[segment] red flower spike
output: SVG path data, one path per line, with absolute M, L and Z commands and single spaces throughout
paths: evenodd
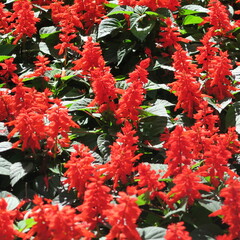
M 138 170 L 139 176 L 137 176 L 134 178 L 140 180 L 136 183 L 138 183 L 137 189 L 140 189 L 136 192 L 138 192 L 138 195 L 140 195 L 148 191 L 150 194 L 150 198 L 152 199 L 156 197 L 159 197 L 164 200 L 166 196 L 165 195 L 163 192 L 159 192 L 165 187 L 165 183 L 161 182 L 159 182 L 159 179 L 161 179 L 161 177 L 160 175 L 155 172 L 157 171 L 151 170 L 151 169 L 150 165 L 143 164 L 139 164 L 137 168 Z
M 164 237 L 164 239 L 169 240 L 192 240 L 192 237 L 188 234 L 190 233 L 185 230 L 184 222 L 177 222 L 179 223 L 175 223 L 168 225 L 166 233 Z
M 117 135 L 118 139 L 114 142 L 112 146 L 110 146 L 111 150 L 111 161 L 99 167 L 101 173 L 105 173 L 106 174 L 108 179 L 113 179 L 114 183 L 113 187 L 115 188 L 118 186 L 118 182 L 119 180 L 123 183 L 127 183 L 127 177 L 132 174 L 133 168 L 133 163 L 137 160 L 139 159 L 140 155 L 141 154 L 135 155 L 135 151 L 138 149 L 137 145 L 136 145 L 138 141 L 138 137 L 133 137 L 136 133 L 136 131 L 132 129 L 132 127 L 130 123 L 125 121 L 125 125 L 122 129 L 122 133 L 117 133 Z
M 139 208 L 136 203 L 137 199 L 137 198 L 128 195 L 132 193 L 132 189 L 127 190 L 127 194 L 124 192 L 119 192 L 119 197 L 117 200 L 118 204 L 116 205 L 111 204 L 111 209 L 105 211 L 105 215 L 107 216 L 107 220 L 109 224 L 111 224 L 112 227 L 109 233 L 106 237 L 106 240 L 110 240 L 117 239 L 121 240 L 128 239 L 141 240 L 141 238 L 139 234 L 136 229 L 137 225 L 136 226 L 136 222 L 141 212 Z
M 209 192 L 214 189 L 214 188 L 201 183 L 201 179 L 200 178 L 197 174 L 199 174 L 195 172 L 191 172 L 193 171 L 186 167 L 185 168 L 185 169 L 172 180 L 175 184 L 175 185 L 168 194 L 167 194 L 169 198 L 167 201 L 168 204 L 171 208 L 173 205 L 173 203 L 175 203 L 179 200 L 187 197 L 187 201 L 188 205 L 193 205 L 195 200 L 196 199 L 200 199 L 201 195 L 199 191 L 202 190 L 208 192 Z
M 177 42 L 183 42 L 187 43 L 191 41 L 190 40 L 180 37 L 181 34 L 178 27 L 172 22 L 171 18 L 167 18 L 163 20 L 166 24 L 167 25 L 166 27 L 162 27 L 160 28 L 161 32 L 160 31 L 159 36 L 162 37 L 158 40 L 161 42 L 162 47 L 167 48 L 165 47 L 171 46 L 175 46 L 173 47 L 179 46 L 179 43 Z
M 13 43 L 13 44 L 17 44 L 18 41 L 25 36 L 32 37 L 32 35 L 36 33 L 37 29 L 36 30 L 35 24 L 40 21 L 40 19 L 35 17 L 34 18 L 34 13 L 32 10 L 32 5 L 30 1 L 26 0 L 18 0 L 13 3 L 13 13 L 10 18 L 12 22 L 10 28 L 14 29 L 13 33 L 16 37 Z
M 30 213 L 27 217 L 32 217 L 36 223 L 25 236 L 24 240 L 28 239 L 32 239 L 31 237 L 35 236 L 36 239 L 41 240 L 51 239 L 52 240 L 66 240 L 79 239 L 83 237 L 93 238 L 95 235 L 87 230 L 87 225 L 82 223 L 80 220 L 79 215 L 76 214 L 74 209 L 69 206 L 60 207 L 57 205 L 45 204 L 41 198 L 35 196 L 33 202 L 37 205 L 32 208 Z
M 11 12 L 8 11 L 4 9 L 5 5 L 6 4 L 0 3 L 0 17 L 1 15 L 0 22 L 0 34 L 6 34 L 10 32 L 11 32 L 10 23 L 10 19 L 9 19 L 11 15 Z
M 167 158 L 166 158 L 164 163 L 168 165 L 168 169 L 164 176 L 169 176 L 173 175 L 175 176 L 180 173 L 181 173 L 183 169 L 187 166 L 191 166 L 193 163 L 194 156 L 192 152 L 193 145 L 190 137 L 186 131 L 182 126 L 178 125 L 177 125 L 175 129 L 171 133 L 168 139 L 164 144 L 164 148 L 166 148 L 167 149 L 166 154 Z
M 229 14 L 227 10 L 225 5 L 224 5 L 218 0 L 210 0 L 208 6 L 209 12 L 209 16 L 204 18 L 204 22 L 200 24 L 203 24 L 209 22 L 212 26 L 213 32 L 213 35 L 223 35 L 230 34 L 229 32 L 235 28 L 235 26 L 231 24 L 229 17 Z
M 240 184 L 239 180 L 235 179 L 236 180 L 230 179 L 226 182 L 227 186 L 220 191 L 220 196 L 224 198 L 223 205 L 220 209 L 215 212 L 210 214 L 209 216 L 212 217 L 220 215 L 224 215 L 222 220 L 224 224 L 225 223 L 229 225 L 229 237 L 227 236 L 219 238 L 220 239 L 239 239 L 240 237 L 239 227 L 240 217 Z
M 172 88 L 171 90 L 178 98 L 178 102 L 175 108 L 175 110 L 182 108 L 184 112 L 186 112 L 189 117 L 192 117 L 194 110 L 198 110 L 199 106 L 202 101 L 202 98 L 200 90 L 200 83 L 195 79 L 200 76 L 200 71 L 195 64 L 192 63 L 192 57 L 188 56 L 186 51 L 181 48 L 176 46 L 177 50 L 173 56 L 174 63 L 173 61 L 173 66 L 175 69 L 174 73 L 176 81 L 168 85 Z
M 219 56 L 215 56 L 211 61 L 208 70 L 208 76 L 209 80 L 205 83 L 205 89 L 208 95 L 213 95 L 220 101 L 224 99 L 224 98 L 233 97 L 231 91 L 234 91 L 238 89 L 234 87 L 233 88 L 231 80 L 226 76 L 231 76 L 232 74 L 230 70 L 232 69 L 231 61 L 228 57 L 228 53 L 226 52 L 219 51 Z
M 94 168 L 92 164 L 95 160 L 95 159 L 90 152 L 89 148 L 83 145 L 74 145 L 75 152 L 72 152 L 71 155 L 70 160 L 63 166 L 68 169 L 67 170 L 64 175 L 67 179 L 63 182 L 69 184 L 69 189 L 75 188 L 76 189 L 78 193 L 78 197 L 82 197 L 83 196 L 87 186 L 86 185 L 89 181 L 89 180 L 94 174 Z
M 14 228 L 14 215 L 15 215 L 13 211 L 8 211 L 7 208 L 7 203 L 4 198 L 1 198 L 0 201 L 0 230 L 1 228 L 0 235 L 0 239 L 3 240 L 11 240 L 15 239 L 17 232 Z
M 47 64 L 51 63 L 50 62 L 48 58 L 47 57 L 38 55 L 36 58 L 37 58 L 37 61 L 34 61 L 35 66 L 35 70 L 34 73 L 24 76 L 24 78 L 39 77 L 44 77 L 42 78 L 46 81 L 49 81 L 50 80 L 49 77 L 45 76 L 45 74 L 48 70 L 49 71 L 53 69 L 51 67 L 47 67 Z
M 131 120 L 135 126 L 136 125 L 137 125 L 139 110 L 141 109 L 140 105 L 141 105 L 144 99 L 145 89 L 143 88 L 143 84 L 147 83 L 148 79 L 147 78 L 148 73 L 146 69 L 149 65 L 150 61 L 150 59 L 148 58 L 142 61 L 141 61 L 139 66 L 136 66 L 136 68 L 133 72 L 129 74 L 129 79 L 126 80 L 126 82 L 130 82 L 131 84 L 125 91 L 121 97 L 119 101 L 118 109 L 116 109 L 115 114 L 116 119 L 118 124 Z
M 89 229 L 94 230 L 98 223 L 102 223 L 105 215 L 104 216 L 104 211 L 109 209 L 111 208 L 110 203 L 111 202 L 113 198 L 111 194 L 109 193 L 111 189 L 103 184 L 103 180 L 99 179 L 101 178 L 95 177 L 97 178 L 92 178 L 90 179 L 91 183 L 87 184 L 86 190 L 84 194 L 83 204 L 78 207 L 76 209 L 82 213 L 78 216 L 80 217 L 82 221 L 87 222 L 89 225 Z
M 0 80 L 2 80 L 4 82 L 9 82 L 11 78 L 17 77 L 17 74 L 13 72 L 17 70 L 16 64 L 13 63 L 14 59 L 15 58 L 11 58 L 9 59 L 4 60 L 4 63 L 0 63 L 0 67 L 2 68 L 0 71 Z

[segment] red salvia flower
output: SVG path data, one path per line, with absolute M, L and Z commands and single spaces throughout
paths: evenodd
M 60 208 L 58 205 L 44 204 L 43 200 L 39 197 L 35 195 L 33 202 L 37 205 L 31 210 L 31 212 L 27 217 L 32 217 L 36 223 L 27 234 L 24 240 L 29 239 L 34 235 L 36 239 L 43 240 L 49 239 L 54 240 L 66 240 L 79 239 L 83 237 L 87 237 L 91 238 L 95 235 L 87 230 L 87 226 L 81 223 L 79 216 L 75 213 L 75 209 L 74 209 L 69 206 L 64 206 Z
M 199 191 L 202 190 L 208 192 L 210 191 L 214 188 L 201 183 L 201 179 L 197 174 L 199 173 L 194 172 L 190 169 L 186 167 L 185 167 L 183 171 L 174 178 L 173 181 L 175 185 L 168 194 L 169 200 L 167 200 L 167 202 L 171 208 L 173 205 L 173 203 L 175 203 L 179 200 L 187 197 L 187 201 L 188 205 L 193 205 L 195 199 L 200 199 L 201 195 Z
M 227 224 L 229 225 L 229 238 L 227 239 L 239 239 L 240 237 L 239 227 L 240 217 L 240 184 L 239 180 L 235 180 L 231 179 L 226 182 L 227 186 L 223 188 L 220 192 L 220 196 L 224 198 L 223 205 L 220 209 L 213 213 L 208 216 L 214 216 L 223 215 L 223 217 L 222 221 Z
M 202 71 L 204 71 L 208 73 L 211 62 L 219 51 L 219 48 L 216 47 L 214 42 L 212 41 L 211 40 L 213 33 L 213 29 L 211 29 L 205 34 L 202 40 L 199 40 L 202 42 L 203 46 L 197 47 L 197 50 L 200 52 L 196 56 L 197 63 L 202 65 Z
M 140 195 L 148 191 L 150 195 L 151 200 L 152 199 L 155 197 L 159 197 L 163 199 L 165 198 L 165 194 L 163 192 L 159 192 L 165 187 L 165 183 L 159 181 L 161 178 L 160 174 L 157 174 L 155 170 L 151 170 L 151 169 L 150 165 L 143 164 L 139 164 L 137 168 L 138 170 L 139 176 L 137 176 L 134 178 L 140 180 L 137 182 L 138 184 L 137 188 L 139 189 L 138 191 L 138 195 Z
M 226 52 L 219 51 L 219 56 L 215 56 L 211 61 L 208 70 L 208 76 L 209 80 L 205 83 L 205 88 L 206 92 L 210 95 L 214 95 L 219 101 L 225 99 L 223 98 L 231 97 L 233 96 L 231 92 L 233 90 L 237 90 L 237 88 L 233 87 L 232 84 L 231 80 L 227 78 L 227 76 L 231 76 L 232 74 L 230 70 L 232 69 L 231 61 L 228 57 L 228 53 Z
M 70 140 L 68 134 L 70 131 L 70 127 L 79 128 L 79 125 L 78 125 L 73 121 L 71 116 L 68 113 L 68 109 L 64 106 L 62 104 L 60 100 L 59 99 L 55 99 L 54 101 L 55 105 L 54 105 L 48 109 L 47 108 L 46 115 L 47 119 L 50 123 L 45 126 L 45 132 L 47 136 L 47 143 L 46 148 L 50 150 L 55 154 L 56 154 L 59 144 L 61 147 L 65 147 L 69 146 Z
M 9 59 L 4 60 L 4 63 L 0 63 L 0 67 L 3 69 L 0 69 L 0 80 L 4 81 L 2 82 L 7 82 L 11 80 L 11 78 L 16 77 L 17 77 L 17 74 L 13 72 L 17 70 L 16 64 L 13 63 L 14 59 L 15 58 L 11 58 Z
M 72 152 L 71 155 L 70 160 L 65 164 L 65 168 L 67 168 L 67 170 L 64 175 L 67 179 L 63 182 L 69 184 L 69 190 L 73 188 L 75 188 L 76 189 L 78 193 L 78 197 L 82 197 L 85 191 L 90 178 L 94 175 L 94 168 L 92 164 L 95 160 L 95 159 L 90 152 L 89 148 L 83 145 L 74 145 L 75 152 Z
M 119 192 L 119 196 L 121 196 L 116 201 L 120 204 L 114 205 L 112 203 L 111 209 L 105 211 L 107 218 L 108 223 L 111 224 L 112 227 L 109 233 L 106 237 L 106 240 L 110 240 L 117 239 L 121 240 L 128 239 L 141 240 L 141 238 L 138 232 L 137 233 L 136 226 L 137 228 L 136 222 L 141 212 L 139 208 L 136 203 L 137 199 L 138 198 L 132 197 L 131 198 L 132 193 L 132 189 L 128 188 L 127 190 L 127 194 L 124 192 Z
M 126 126 L 122 127 L 122 133 L 117 133 L 117 135 L 118 139 L 114 142 L 112 146 L 110 146 L 111 150 L 111 156 L 110 154 L 111 159 L 110 162 L 106 163 L 106 164 L 99 167 L 101 172 L 105 173 L 109 179 L 113 179 L 114 183 L 114 188 L 118 187 L 118 183 L 119 179 L 122 183 L 127 183 L 127 176 L 131 175 L 131 174 L 133 170 L 133 163 L 137 160 L 139 159 L 140 155 L 135 155 L 135 151 L 139 148 L 137 146 L 138 138 L 137 136 L 133 137 L 136 133 L 136 131 L 132 129 L 132 127 L 130 123 L 125 121 L 125 125 Z
M 1 15 L 0 22 L 0 34 L 6 34 L 10 32 L 11 31 L 10 24 L 10 19 L 9 19 L 11 15 L 11 12 L 8 11 L 4 9 L 5 5 L 2 3 L 0 3 L 0 17 Z
M 1 227 L 0 235 L 0 239 L 3 240 L 11 240 L 15 239 L 16 230 L 14 230 L 14 224 L 13 226 L 14 220 L 14 215 L 15 215 L 13 211 L 8 211 L 7 208 L 7 203 L 4 198 L 1 198 L 0 201 L 0 229 Z
M 226 34 L 235 28 L 235 26 L 231 24 L 229 17 L 229 14 L 227 10 L 225 5 L 224 5 L 218 0 L 210 0 L 208 6 L 209 12 L 209 16 L 204 18 L 204 22 L 200 24 L 204 24 L 205 22 L 209 22 L 212 26 L 213 31 L 213 35 L 217 35 L 221 34 L 225 35 Z
M 179 222 L 177 223 L 173 223 L 169 225 L 168 225 L 166 233 L 164 237 L 164 239 L 169 240 L 190 240 L 193 238 L 188 234 L 190 233 L 185 230 L 184 222 Z
M 51 67 L 47 67 L 47 66 L 50 62 L 48 58 L 44 56 L 39 55 L 35 58 L 37 58 L 37 61 L 34 61 L 35 66 L 35 70 L 34 73 L 24 76 L 24 78 L 39 77 L 44 77 L 42 78 L 46 81 L 48 81 L 50 80 L 49 77 L 45 76 L 45 74 L 48 70 L 49 71 L 53 69 Z
M 91 37 L 88 37 L 88 39 L 84 45 L 83 47 L 83 51 L 81 53 L 82 57 L 79 60 L 73 61 L 73 65 L 74 64 L 76 65 L 71 69 L 76 70 L 80 70 L 82 71 L 82 75 L 88 75 L 91 71 L 100 66 L 105 66 L 105 62 L 102 56 L 102 53 L 99 43 L 95 43 L 93 42 Z
M 191 166 L 193 163 L 194 156 L 192 152 L 193 146 L 192 145 L 191 139 L 187 133 L 186 135 L 186 131 L 182 126 L 178 125 L 177 125 L 175 129 L 171 133 L 168 139 L 164 144 L 164 148 L 166 148 L 167 149 L 166 154 L 167 157 L 163 163 L 168 164 L 168 169 L 164 176 L 176 175 L 182 172 L 182 170 L 186 168 L 187 166 Z
M 99 106 L 99 112 L 104 112 L 105 110 L 109 110 L 113 111 L 116 109 L 116 105 L 114 101 L 117 97 L 115 86 L 115 80 L 110 72 L 110 68 L 105 66 L 105 62 L 102 56 L 102 52 L 100 48 L 98 43 L 93 43 L 90 36 L 85 44 L 82 52 L 82 56 L 79 60 L 73 61 L 74 65 L 73 70 L 81 70 L 83 75 L 87 75 L 91 83 L 92 88 L 95 95 L 94 99 L 90 106 L 95 105 Z
M 171 18 L 167 18 L 163 20 L 167 26 L 165 27 L 160 27 L 161 33 L 160 31 L 159 36 L 162 37 L 158 40 L 161 42 L 162 47 L 167 48 L 165 47 L 172 46 L 179 46 L 179 43 L 177 42 L 184 42 L 186 43 L 190 41 L 190 40 L 180 37 L 180 35 L 181 35 L 178 27 L 172 22 Z
M 14 126 L 13 130 L 9 133 L 8 138 L 10 138 L 14 136 L 14 134 L 18 132 L 20 135 L 20 141 L 17 141 L 14 145 L 13 143 L 13 147 L 17 147 L 21 142 L 22 144 L 22 150 L 24 150 L 28 148 L 31 148 L 33 152 L 35 148 L 36 149 L 40 149 L 40 143 L 39 141 L 45 138 L 44 127 L 43 116 L 40 114 L 34 112 L 30 110 L 23 111 L 17 116 L 15 120 L 6 123 L 7 126 Z
M 76 208 L 82 213 L 79 216 L 83 222 L 87 222 L 89 225 L 89 229 L 93 230 L 96 226 L 99 223 L 103 223 L 104 215 L 104 211 L 111 208 L 110 203 L 111 202 L 113 198 L 111 194 L 109 193 L 111 189 L 103 184 L 103 180 L 102 180 L 98 177 L 94 178 L 91 178 L 90 181 L 91 181 L 87 186 L 86 190 L 84 193 L 84 197 L 83 204 Z
M 22 38 L 26 36 L 31 37 L 32 37 L 32 35 L 36 33 L 37 29 L 36 30 L 35 24 L 41 19 L 34 17 L 34 13 L 32 10 L 32 5 L 30 1 L 26 0 L 18 0 L 13 3 L 13 15 L 12 13 L 10 20 L 12 21 L 11 26 L 11 28 L 14 29 L 13 33 L 16 37 L 13 43 L 14 44 L 15 44 Z
M 192 117 L 194 110 L 199 110 L 199 105 L 202 101 L 200 89 L 200 83 L 196 80 L 199 76 L 199 70 L 196 65 L 192 63 L 192 57 L 188 56 L 186 51 L 183 50 L 180 46 L 176 46 L 177 51 L 174 53 L 173 57 L 174 63 L 173 61 L 173 66 L 175 69 L 174 73 L 176 81 L 168 85 L 173 89 L 170 90 L 176 92 L 174 93 L 178 98 L 178 102 L 175 108 L 175 110 L 182 108 L 184 112 L 186 112 L 189 117 Z
M 148 58 L 142 61 L 141 61 L 139 66 L 136 66 L 136 68 L 133 72 L 129 74 L 129 79 L 127 79 L 127 82 L 132 84 L 125 90 L 119 101 L 119 104 L 117 109 L 115 112 L 115 116 L 117 120 L 117 123 L 122 123 L 122 122 L 131 120 L 134 125 L 136 125 L 138 120 L 139 110 L 141 109 L 140 105 L 141 105 L 144 99 L 145 90 L 143 87 L 143 85 L 148 82 L 147 77 L 148 73 L 146 69 L 149 65 L 150 59 Z

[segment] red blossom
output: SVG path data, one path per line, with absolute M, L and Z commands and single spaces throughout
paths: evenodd
M 127 177 L 132 174 L 133 168 L 133 163 L 137 160 L 139 159 L 140 155 L 135 155 L 135 151 L 139 148 L 137 146 L 138 138 L 137 136 L 133 137 L 136 133 L 136 131 L 132 129 L 132 127 L 130 123 L 125 121 L 125 125 L 126 126 L 122 127 L 122 133 L 117 133 L 117 135 L 118 139 L 114 142 L 112 146 L 110 146 L 111 150 L 111 156 L 110 154 L 111 159 L 109 162 L 104 165 L 100 166 L 101 172 L 106 174 L 107 178 L 111 179 L 115 182 L 114 183 L 113 187 L 115 188 L 119 185 L 118 184 L 119 179 L 122 183 L 126 183 L 128 178 Z
M 30 230 L 27 234 L 24 240 L 29 239 L 34 236 L 36 239 L 43 240 L 49 239 L 54 240 L 66 240 L 79 239 L 83 237 L 87 237 L 91 238 L 95 235 L 87 230 L 87 225 L 82 223 L 80 220 L 79 215 L 76 214 L 75 209 L 71 208 L 70 206 L 66 206 L 60 207 L 58 205 L 44 204 L 43 200 L 39 197 L 36 194 L 33 201 L 37 205 L 32 208 L 30 213 L 27 217 L 32 217 L 36 223 Z
M 2 3 L 0 3 L 0 17 L 1 15 L 0 22 L 0 34 L 6 34 L 10 32 L 11 31 L 10 24 L 10 19 L 9 19 L 11 15 L 11 12 L 10 12 L 3 8 L 6 6 Z
M 223 215 L 223 220 L 222 218 L 223 223 L 225 223 L 229 225 L 229 237 L 227 236 L 219 238 L 220 239 L 239 239 L 240 237 L 239 227 L 240 217 L 240 184 L 239 180 L 237 180 L 229 179 L 226 183 L 227 185 L 220 192 L 220 196 L 224 198 L 223 205 L 220 209 L 209 215 L 209 216 L 213 217 L 214 216 Z
M 17 74 L 13 72 L 17 70 L 16 64 L 13 63 L 14 59 L 15 58 L 12 58 L 4 60 L 4 63 L 0 63 L 0 67 L 3 69 L 0 69 L 0 80 L 4 81 L 2 82 L 7 82 L 11 80 L 11 78 L 16 77 L 17 75 Z
M 1 228 L 0 235 L 0 239 L 3 240 L 11 240 L 15 239 L 16 233 L 17 232 L 14 228 L 14 212 L 12 211 L 8 211 L 7 208 L 7 203 L 4 198 L 1 198 L 0 201 L 0 230 Z
M 37 58 L 37 61 L 34 61 L 35 66 L 35 70 L 34 73 L 24 76 L 24 78 L 39 77 L 44 77 L 42 78 L 46 81 L 48 81 L 50 80 L 49 77 L 45 76 L 45 74 L 48 70 L 49 71 L 53 69 L 51 67 L 47 67 L 47 66 L 50 62 L 48 58 L 44 56 L 39 55 L 35 58 Z
M 12 22 L 10 28 L 14 29 L 13 33 L 16 37 L 13 43 L 13 44 L 17 44 L 18 41 L 25 36 L 32 37 L 32 35 L 36 33 L 37 30 L 35 24 L 41 19 L 34 17 L 34 13 L 32 10 L 32 5 L 30 1 L 26 0 L 18 0 L 13 3 L 13 14 L 12 14 L 10 19 Z
M 137 176 L 134 178 L 140 180 L 137 182 L 138 184 L 137 188 L 139 189 L 138 192 L 139 196 L 140 195 L 146 192 L 149 192 L 150 196 L 151 200 L 152 199 L 155 197 L 159 197 L 163 199 L 165 199 L 165 195 L 163 192 L 159 192 L 165 187 L 165 183 L 159 181 L 161 178 L 160 174 L 157 174 L 157 172 L 151 169 L 150 165 L 143 164 L 139 164 L 137 168 L 138 170 L 139 176 Z
M 179 222 L 177 223 L 173 223 L 169 225 L 168 225 L 166 233 L 164 237 L 164 239 L 169 240 L 190 240 L 193 238 L 188 234 L 190 233 L 185 230 L 184 222 Z
M 136 229 L 137 225 L 136 226 L 136 222 L 141 212 L 139 208 L 136 203 L 137 199 L 138 198 L 132 197 L 131 198 L 132 193 L 130 188 L 128 188 L 127 193 L 123 192 L 119 192 L 119 197 L 117 200 L 118 204 L 114 205 L 114 204 L 111 205 L 111 209 L 105 211 L 107 218 L 108 223 L 111 224 L 112 227 L 109 233 L 106 237 L 106 240 L 110 240 L 117 239 L 121 240 L 128 239 L 141 240 L 141 238 L 139 234 Z
M 178 98 L 178 102 L 175 108 L 175 110 L 182 108 L 184 112 L 186 112 L 189 117 L 192 117 L 194 110 L 198 110 L 200 104 L 202 100 L 200 89 L 200 83 L 196 80 L 200 76 L 200 72 L 196 65 L 192 63 L 192 57 L 188 56 L 186 51 L 183 50 L 180 46 L 178 47 L 176 46 L 177 50 L 172 57 L 174 61 L 173 66 L 175 69 L 174 73 L 176 81 L 169 84 L 171 90 Z
M 94 173 L 94 168 L 92 164 L 95 160 L 95 159 L 90 152 L 89 148 L 83 145 L 75 145 L 73 146 L 75 150 L 75 151 L 71 153 L 71 156 L 69 161 L 65 164 L 65 168 L 67 168 L 67 170 L 64 175 L 67 179 L 64 182 L 70 185 L 67 187 L 70 189 L 74 188 L 76 189 L 78 193 L 78 197 L 82 197 L 83 196 L 90 178 L 93 177 Z
M 162 47 L 167 48 L 165 47 L 172 46 L 179 46 L 179 43 L 177 42 L 183 42 L 187 43 L 191 41 L 190 40 L 180 37 L 180 35 L 181 35 L 178 27 L 172 22 L 171 18 L 167 18 L 163 20 L 167 26 L 165 27 L 160 27 L 161 33 L 160 31 L 159 36 L 162 37 L 158 40 L 161 42 Z
M 104 211 L 109 209 L 111 208 L 110 203 L 111 202 L 113 198 L 111 194 L 109 193 L 111 189 L 103 184 L 103 180 L 102 180 L 98 177 L 94 178 L 89 179 L 91 182 L 87 185 L 86 190 L 84 194 L 83 204 L 77 207 L 77 209 L 81 212 L 79 216 L 80 217 L 82 221 L 87 222 L 89 225 L 89 229 L 93 230 L 96 226 L 99 223 L 103 223 L 104 215 L 105 217 Z
M 209 186 L 202 183 L 200 178 L 197 173 L 186 167 L 185 168 L 185 169 L 172 180 L 175 184 L 175 185 L 170 191 L 168 194 L 169 199 L 167 202 L 171 208 L 173 205 L 173 203 L 175 203 L 179 200 L 187 197 L 187 201 L 188 205 L 193 205 L 195 200 L 196 199 L 200 199 L 202 194 L 198 191 L 202 190 L 208 192 L 214 189 L 214 188 Z

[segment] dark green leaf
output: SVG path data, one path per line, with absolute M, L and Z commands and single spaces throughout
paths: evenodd
M 96 37 L 100 38 L 104 37 L 112 33 L 114 30 L 122 28 L 122 26 L 119 20 L 115 18 L 106 18 L 108 19 L 103 19 L 100 24 L 98 30 L 98 36 Z
M 33 164 L 32 162 L 26 163 L 17 162 L 13 164 L 12 164 L 10 168 L 10 176 L 11 182 L 10 182 L 13 187 L 20 179 L 21 179 L 30 172 L 33 168 Z
M 186 5 L 182 7 L 181 6 L 180 12 L 183 8 L 183 10 L 190 10 L 195 12 L 204 13 L 208 13 L 209 11 L 209 9 L 207 8 L 205 8 L 199 5 L 191 4 L 190 5 Z
M 138 231 L 142 239 L 143 240 L 154 240 L 152 239 L 160 240 L 164 240 L 164 237 L 166 233 L 166 229 L 165 228 L 157 227 L 148 227 L 144 228 L 137 228 Z
M 192 231 L 191 234 L 190 234 L 193 240 L 199 240 L 197 239 L 206 240 L 214 240 L 215 238 L 215 236 L 223 234 L 223 232 L 221 228 L 220 228 L 215 224 L 214 224 L 208 223 L 210 224 L 206 224 L 198 226 L 198 228 Z
M 100 151 L 103 156 L 105 160 L 109 160 L 108 159 L 110 155 L 110 150 L 109 145 L 110 147 L 111 143 L 107 138 L 107 134 L 101 134 L 97 139 L 97 143 L 99 151 Z
M 201 206 L 205 208 L 211 212 L 214 212 L 220 209 L 221 208 L 221 204 L 220 201 L 217 201 L 209 199 L 199 199 L 198 201 Z
M 11 142 L 3 141 L 5 142 L 0 142 L 0 152 L 3 152 L 8 150 L 12 148 L 12 143 Z
M 60 32 L 61 31 L 57 31 L 57 28 L 54 26 L 49 26 L 47 27 L 43 27 L 39 30 L 40 38 L 41 38 L 43 39 L 48 37 L 53 34 Z
M 8 55 L 15 49 L 17 45 L 3 44 L 4 45 L 0 45 L 0 51 L 1 55 Z
M 12 164 L 10 163 L 12 162 L 10 162 L 5 159 L 1 157 L 0 158 L 0 175 L 9 175 L 10 173 L 10 168 Z
M 109 16 L 119 14 L 125 14 L 129 15 L 133 13 L 133 8 L 129 6 L 118 6 L 116 7 L 109 13 L 106 15 Z
M 84 110 L 87 108 L 88 108 L 88 106 L 91 102 L 92 100 L 88 98 L 82 98 L 79 100 L 77 100 L 72 103 L 69 108 L 69 111 Z

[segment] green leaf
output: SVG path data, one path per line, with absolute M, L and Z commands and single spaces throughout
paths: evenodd
M 115 7 L 112 11 L 107 14 L 107 16 L 109 16 L 119 14 L 125 14 L 129 15 L 133 13 L 133 8 L 129 6 L 119 6 Z
M 227 112 L 226 116 L 225 125 L 226 123 L 226 128 L 231 127 L 236 127 L 236 131 L 239 135 L 240 133 L 240 101 L 236 102 L 230 106 Z
M 57 31 L 57 28 L 54 26 L 50 26 L 46 27 L 42 27 L 39 31 L 40 38 L 43 39 L 48 37 L 53 34 L 60 32 L 61 31 Z
M 0 61 L 3 61 L 7 59 L 12 58 L 12 56 L 8 56 L 0 55 Z
M 0 152 L 3 152 L 8 150 L 12 148 L 12 143 L 7 141 L 3 141 L 5 142 L 0 142 Z
M 87 109 L 89 104 L 90 104 L 92 100 L 89 98 L 82 98 L 79 100 L 77 100 L 72 103 L 69 108 L 70 113 L 72 111 L 82 110 L 86 110 Z
M 110 8 L 114 8 L 120 6 L 118 4 L 112 3 L 104 3 L 105 6 Z
M 17 226 L 18 231 L 23 232 L 25 232 L 32 228 L 36 223 L 37 225 L 37 222 L 35 222 L 34 218 L 28 218 L 26 219 L 25 219 L 21 221 L 18 222 L 16 228 Z
M 189 15 L 185 17 L 183 23 L 183 25 L 198 24 L 202 22 L 203 20 L 203 18 L 196 16 Z
M 122 27 L 122 26 L 119 20 L 115 18 L 106 18 L 108 19 L 103 19 L 100 24 L 98 30 L 98 34 L 97 38 L 101 38 L 106 36 L 110 34 L 115 30 L 117 29 L 121 29 Z
M 145 228 L 137 228 L 137 230 L 139 233 L 142 239 L 143 240 L 155 240 L 153 239 L 160 240 L 164 240 L 164 237 L 166 233 L 166 229 L 165 228 L 157 227 L 147 227 Z
M 134 13 L 134 14 L 131 15 L 130 20 L 130 29 L 133 35 L 139 39 L 139 40 L 143 42 L 145 39 L 150 33 L 154 27 L 155 26 L 155 22 L 153 19 L 147 20 L 143 18 L 147 15 L 138 16 L 140 15 Z
M 6 56 L 10 54 L 16 47 L 18 45 L 4 44 L 2 45 L 0 45 L 0 51 L 1 55 L 5 55 Z
M 170 106 L 171 106 L 175 105 L 165 100 L 163 100 L 157 99 L 157 100 L 152 107 L 150 107 L 144 110 L 144 111 L 152 114 L 153 115 L 162 117 L 166 117 L 168 118 L 169 116 L 165 107 Z
M 209 11 L 209 9 L 207 8 L 205 8 L 199 5 L 191 4 L 190 5 L 186 5 L 180 8 L 180 12 L 183 10 L 189 10 L 200 13 L 208 13 Z
M 147 205 L 151 203 L 149 195 L 149 192 L 148 191 L 146 192 L 143 194 L 142 194 L 139 196 L 138 197 L 136 202 L 138 206 L 140 206 Z
M 10 163 L 12 162 L 10 162 L 5 159 L 1 157 L 0 158 L 0 175 L 9 175 L 10 173 L 10 168 L 12 164 Z
M 13 187 L 20 179 L 21 179 L 30 172 L 33 168 L 33 164 L 32 162 L 26 163 L 17 162 L 13 164 L 12 164 L 10 168 L 10 177 L 11 181 L 10 182 Z
M 207 223 L 209 224 L 205 224 L 198 226 L 198 228 L 192 231 L 191 234 L 190 234 L 193 240 L 195 239 L 208 240 L 214 240 L 215 238 L 215 236 L 223 234 L 223 230 L 216 225 L 217 224 Z
M 200 205 L 211 212 L 214 212 L 220 209 L 221 207 L 221 203 L 218 201 L 213 200 L 209 199 L 199 199 L 198 202 Z
M 110 147 L 111 143 L 107 138 L 107 134 L 100 134 L 102 135 L 98 136 L 97 141 L 97 145 L 99 150 L 103 156 L 105 160 L 110 160 L 108 159 L 110 155 L 110 150 L 109 145 Z

